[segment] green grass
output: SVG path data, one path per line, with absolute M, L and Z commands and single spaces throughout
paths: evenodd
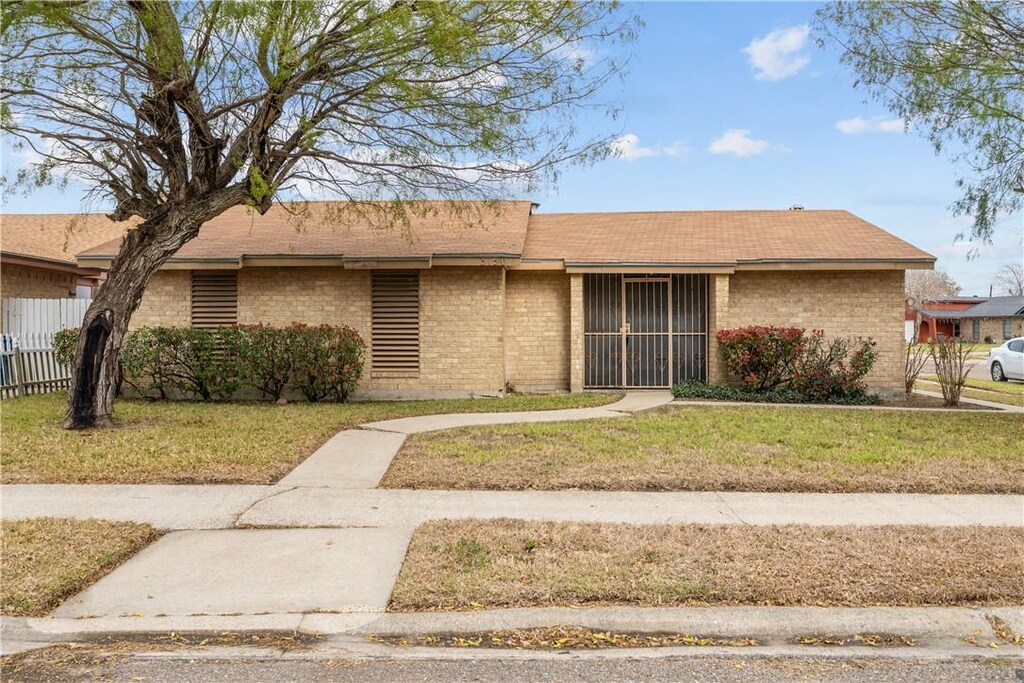
M 1021 416 L 990 411 L 965 411 L 961 413 L 774 407 L 676 407 L 632 417 L 569 423 L 543 423 L 471 428 L 410 436 L 381 483 L 389 488 L 470 489 L 712 490 L 857 492 L 994 493 L 1024 492 L 1024 454 L 1021 450 Z
M 305 404 L 158 402 L 126 400 L 116 402 L 114 428 L 68 432 L 60 427 L 66 401 L 66 394 L 39 395 L 3 401 L 0 425 L 4 483 L 271 483 L 283 476 L 338 431 L 368 422 L 408 416 L 454 412 L 500 412 L 585 407 L 617 401 L 621 394 L 588 393 L 555 395 L 516 395 L 499 399 L 467 399 L 397 402 L 361 402 L 346 404 Z
M 965 381 L 965 386 L 992 392 L 1007 394 L 1014 396 L 1024 396 L 1024 383 L 1008 381 L 1009 382 L 998 382 L 990 380 L 968 377 Z M 920 379 L 933 382 L 937 382 L 937 375 L 922 375 Z
M 969 388 L 965 387 L 961 392 L 961 399 L 973 399 L 1010 406 L 1020 407 L 1024 407 L 1024 395 L 1016 395 Z M 919 389 L 936 393 L 941 393 L 941 387 L 939 384 L 923 380 L 919 380 L 916 386 Z M 961 401 L 960 407 L 970 407 L 971 404 Z

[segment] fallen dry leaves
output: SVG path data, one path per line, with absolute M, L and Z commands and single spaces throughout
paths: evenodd
M 758 642 L 752 638 L 719 638 L 670 633 L 622 633 L 595 630 L 580 626 L 556 626 L 538 628 L 501 630 L 479 633 L 458 634 L 454 633 L 411 636 L 375 635 L 368 638 L 375 641 L 404 646 L 523 649 L 540 650 L 625 648 L 641 648 L 683 646 L 705 647 L 709 646 L 738 647 L 757 646 Z

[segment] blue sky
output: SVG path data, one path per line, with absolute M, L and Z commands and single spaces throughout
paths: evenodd
M 948 158 L 936 156 L 928 142 L 914 133 L 904 134 L 882 107 L 853 87 L 853 77 L 838 64 L 837 55 L 819 49 L 804 31 L 818 5 L 807 3 L 664 3 L 630 5 L 645 20 L 625 80 L 607 93 L 622 101 L 620 120 L 585 120 L 581 126 L 621 134 L 620 156 L 587 168 L 566 168 L 558 187 L 535 198 L 542 212 L 701 209 L 782 208 L 798 203 L 808 208 L 845 208 L 939 257 L 938 265 L 959 280 L 965 294 L 986 294 L 994 272 L 1005 263 L 1022 260 L 1023 216 L 1008 216 L 999 222 L 992 246 L 953 242 L 956 234 L 970 227 L 970 218 L 953 216 L 948 207 L 957 199 L 956 170 Z M 82 188 L 71 187 L 65 194 L 51 188 L 7 201 L 5 212 L 73 212 L 81 209 Z M 599 54 L 603 46 L 587 46 Z

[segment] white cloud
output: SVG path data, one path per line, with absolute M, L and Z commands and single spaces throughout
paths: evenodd
M 883 115 L 874 117 L 868 119 L 858 116 L 848 119 L 837 121 L 836 128 L 844 134 L 879 133 L 900 133 L 904 132 L 904 126 L 903 121 L 899 119 L 887 118 Z
M 542 46 L 545 51 L 549 51 L 554 57 L 574 63 L 581 66 L 593 63 L 596 57 L 596 51 L 588 44 L 580 40 L 560 42 L 554 39 L 550 39 L 543 42 Z
M 713 139 L 708 148 L 709 152 L 713 154 L 728 154 L 739 157 L 758 155 L 767 151 L 773 147 L 768 141 L 750 138 L 750 130 L 744 129 L 731 129 L 726 131 L 721 135 Z
M 810 34 L 810 25 L 804 24 L 797 26 L 778 29 L 761 38 L 756 38 L 743 50 L 755 72 L 756 80 L 777 81 L 796 75 L 811 59 L 803 52 Z
M 633 161 L 644 158 L 663 156 L 682 156 L 688 151 L 685 143 L 677 141 L 665 146 L 653 147 L 644 147 L 640 145 L 638 135 L 629 133 L 616 138 L 610 145 L 613 155 L 625 161 Z

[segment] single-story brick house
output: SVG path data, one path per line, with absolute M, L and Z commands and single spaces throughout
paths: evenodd
M 846 211 L 725 211 L 543 214 L 531 202 L 503 202 L 497 205 L 430 203 L 400 227 L 381 228 L 338 205 L 321 204 L 294 226 L 282 206 L 258 217 L 240 206 L 206 225 L 154 278 L 133 321 L 134 325 L 208 325 L 238 323 L 325 323 L 353 325 L 366 339 L 370 350 L 361 393 L 366 396 L 433 396 L 500 393 L 507 388 L 530 391 L 625 387 L 666 387 L 682 379 L 724 380 L 713 337 L 717 329 L 754 324 L 779 324 L 821 328 L 833 336 L 870 336 L 878 341 L 879 360 L 868 381 L 878 390 L 902 390 L 904 270 L 933 267 L 934 257 Z M 107 268 L 120 243 L 115 240 L 79 254 L 79 266 Z
M 89 298 L 102 277 L 102 270 L 80 266 L 76 262 L 77 253 L 121 236 L 130 225 L 126 223 L 114 223 L 101 214 L 23 214 L 0 216 L 0 295 L 4 298 Z
M 997 342 L 1024 335 L 1024 296 L 1000 296 L 990 297 L 950 298 L 925 302 L 919 314 L 918 341 L 922 343 L 934 340 L 940 336 L 959 337 L 976 342 L 989 338 Z
M 966 338 L 977 342 L 989 337 L 998 342 L 1017 337 L 1024 336 L 1024 296 L 999 296 L 990 298 L 962 312 L 961 324 Z

